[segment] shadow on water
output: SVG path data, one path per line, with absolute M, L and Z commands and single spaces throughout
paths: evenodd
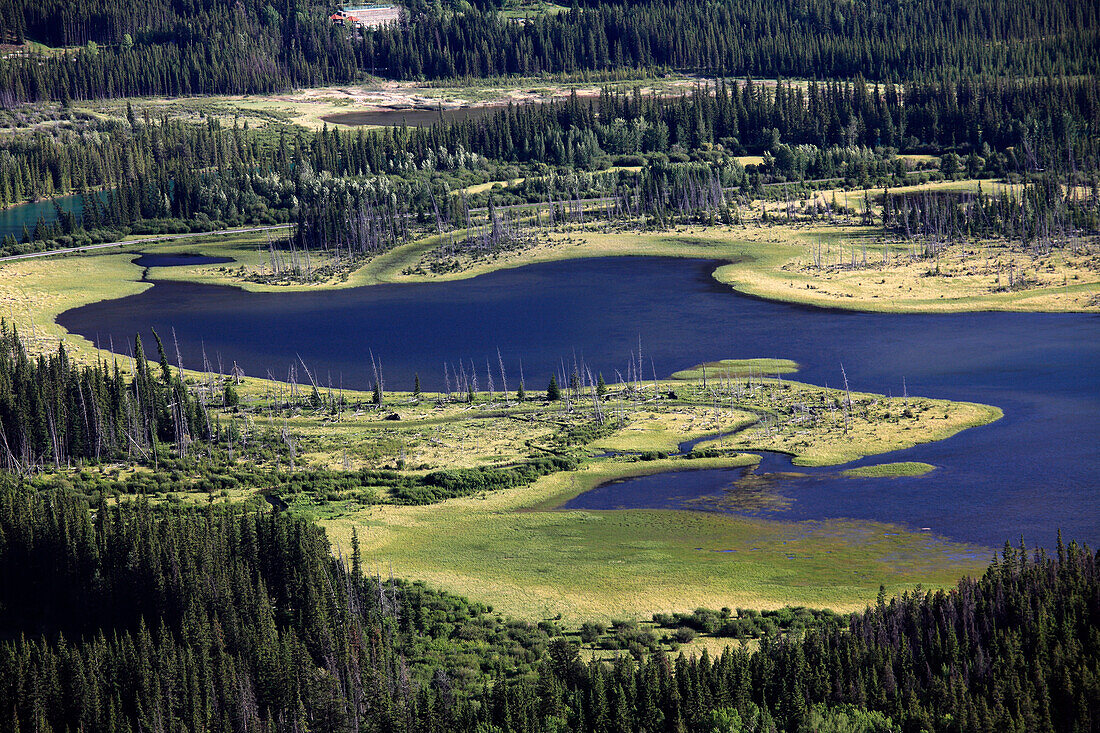
M 891 394 L 908 394 L 994 404 L 1006 413 L 994 424 L 871 461 L 921 460 L 938 468 L 924 477 L 825 479 L 799 468 L 807 477 L 785 477 L 782 494 L 792 500 L 780 515 L 793 520 L 844 517 L 897 523 L 992 547 L 1022 537 L 1030 544 L 1050 544 L 1057 529 L 1094 546 L 1100 539 L 1100 318 L 1094 315 L 1006 313 L 920 314 L 859 313 L 799 306 L 740 296 L 712 279 L 713 261 L 627 257 L 557 262 L 500 271 L 460 282 L 391 285 L 299 293 L 251 293 L 227 287 L 160 281 L 142 294 L 72 309 L 57 318 L 63 328 L 97 341 L 123 343 L 137 332 L 177 330 L 185 362 L 201 362 L 201 346 L 251 375 L 284 377 L 299 354 L 323 383 L 369 390 L 372 382 L 371 354 L 381 358 L 385 383 L 392 390 L 410 389 L 417 373 L 425 390 L 444 389 L 445 368 L 496 363 L 499 348 L 513 390 L 522 365 L 528 392 L 538 391 L 574 355 L 610 381 L 626 370 L 641 341 L 646 372 L 666 375 L 704 361 L 725 358 L 783 357 L 802 365 L 796 379 L 835 387 L 841 383 L 841 363 L 854 390 Z

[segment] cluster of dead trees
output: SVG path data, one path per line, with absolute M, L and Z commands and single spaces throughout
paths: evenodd
M 920 244 L 920 257 L 935 257 L 945 246 L 976 237 L 1005 239 L 1016 243 L 1038 255 L 1048 254 L 1055 247 L 1079 248 L 1082 238 L 1100 232 L 1100 201 L 1095 184 L 1090 190 L 1052 174 L 1046 174 L 1020 188 L 1009 187 L 994 193 L 985 193 L 980 186 L 977 192 L 943 192 L 925 191 L 909 194 L 884 193 L 882 221 L 886 232 Z

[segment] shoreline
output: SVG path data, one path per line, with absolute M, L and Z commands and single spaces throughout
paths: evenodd
M 541 243 L 533 250 L 495 260 L 475 262 L 460 271 L 440 274 L 404 274 L 436 245 L 435 235 L 397 247 L 365 263 L 345 279 L 320 283 L 283 285 L 243 281 L 230 273 L 236 268 L 259 268 L 266 255 L 256 248 L 262 237 L 247 232 L 194 236 L 185 242 L 150 243 L 135 239 L 120 244 L 142 250 L 163 253 L 182 252 L 235 258 L 231 266 L 213 265 L 156 269 L 156 279 L 228 286 L 251 292 L 314 292 L 395 283 L 424 284 L 464 280 L 503 270 L 577 259 L 634 256 L 709 260 L 715 264 L 710 274 L 715 284 L 748 297 L 818 309 L 846 311 L 919 314 L 997 312 L 1060 313 L 1094 313 L 1100 311 L 1100 284 L 1091 282 L 1046 289 L 932 300 L 889 300 L 873 298 L 836 298 L 802 286 L 806 276 L 782 269 L 798 258 L 812 240 L 837 241 L 862 234 L 859 229 L 816 231 L 805 229 L 758 228 L 738 231 L 699 228 L 631 235 L 584 233 L 582 242 Z M 113 251 L 72 256 L 50 256 L 0 262 L 0 287 L 0 309 L 25 331 L 46 332 L 51 345 L 62 339 L 78 356 L 97 351 L 93 343 L 58 326 L 56 318 L 67 310 L 101 301 L 122 298 L 152 285 L 142 279 L 142 268 L 120 261 L 131 254 Z M 1072 291 L 1093 296 L 1087 308 L 1063 297 Z M 788 233 L 786 242 L 775 236 Z
M 432 235 L 382 253 L 349 274 L 346 280 L 309 284 L 277 285 L 244 281 L 214 273 L 161 272 L 157 278 L 236 286 L 250 292 L 283 292 L 333 290 L 391 283 L 440 283 L 469 279 L 493 272 L 553 262 L 590 258 L 644 256 L 711 260 L 716 264 L 711 276 L 715 282 L 741 294 L 771 301 L 841 311 L 924 314 L 993 312 L 1100 313 L 1100 281 L 1007 292 L 970 293 L 948 298 L 881 298 L 877 295 L 838 297 L 804 285 L 815 282 L 803 273 L 786 269 L 815 238 L 840 241 L 866 236 L 868 230 L 856 227 L 836 229 L 762 227 L 742 230 L 707 228 L 633 234 L 573 233 L 582 243 L 556 241 L 552 247 L 540 243 L 534 249 L 486 261 L 477 261 L 458 271 L 436 274 L 405 273 L 431 251 L 439 236 Z M 201 247 L 225 247 L 225 243 L 194 242 L 191 246 L 201 254 L 216 254 Z M 869 267 L 852 276 L 880 277 L 891 272 Z M 1072 295 L 1090 295 L 1096 304 L 1066 301 Z M 788 234 L 787 242 L 774 238 L 775 234 Z

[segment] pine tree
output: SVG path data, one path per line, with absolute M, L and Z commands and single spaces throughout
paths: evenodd
M 556 376 L 552 375 L 549 382 L 546 395 L 546 399 L 549 401 L 558 401 L 561 397 L 561 391 L 557 381 Z
M 352 572 L 354 577 L 358 578 L 362 576 L 361 550 L 356 526 L 353 526 L 351 542 L 352 546 Z

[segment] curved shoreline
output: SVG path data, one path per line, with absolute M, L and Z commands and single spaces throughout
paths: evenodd
M 345 280 L 306 285 L 279 285 L 242 281 L 223 268 L 200 266 L 158 270 L 156 279 L 229 286 L 250 292 L 318 292 L 392 283 L 445 283 L 532 265 L 578 259 L 633 256 L 707 259 L 715 264 L 709 275 L 715 284 L 748 297 L 816 309 L 876 313 L 966 313 L 989 312 L 1094 313 L 1094 308 L 1050 307 L 1050 302 L 1035 299 L 1053 295 L 1045 291 L 926 302 L 843 300 L 818 296 L 812 289 L 788 287 L 791 292 L 777 292 L 775 273 L 803 251 L 799 243 L 755 242 L 733 233 L 709 230 L 701 233 L 684 232 L 652 233 L 630 236 L 587 235 L 583 244 L 560 244 L 510 258 L 476 263 L 462 271 L 433 275 L 402 273 L 435 245 L 435 236 L 397 247 L 364 264 Z M 3 262 L 0 272 L 14 276 L 0 279 L 0 309 L 7 302 L 9 318 L 27 332 L 48 332 L 48 342 L 65 341 L 79 357 L 96 352 L 95 344 L 57 325 L 59 314 L 76 307 L 135 294 L 134 285 L 143 281 L 138 269 L 132 279 L 112 261 L 118 254 L 93 255 Z M 124 243 L 144 250 L 167 254 L 186 246 L 188 251 L 213 256 L 231 256 L 243 268 L 263 261 L 255 248 L 259 235 L 222 235 L 209 242 L 197 236 L 186 244 L 145 247 L 139 240 Z M 1090 283 L 1067 287 L 1081 292 L 1095 286 Z M 58 297 L 59 284 L 65 296 Z M 769 234 L 768 228 L 754 233 Z M 844 232 L 830 232 L 838 237 Z

